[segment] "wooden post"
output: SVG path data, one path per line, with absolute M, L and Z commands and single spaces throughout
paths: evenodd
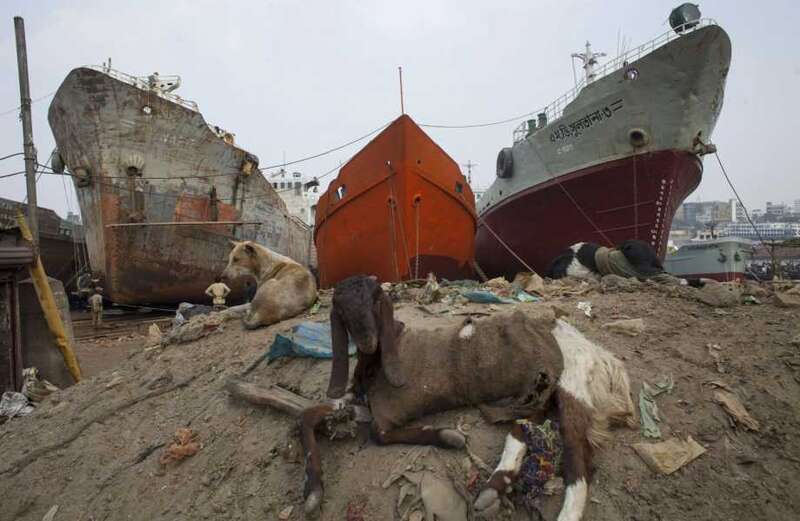
M 34 249 L 38 249 L 39 237 L 37 206 L 36 179 L 36 167 L 37 161 L 33 138 L 31 115 L 31 106 L 24 22 L 22 17 L 14 17 L 15 31 L 21 106 L 21 115 L 23 131 L 23 138 L 26 178 L 28 207 L 28 219 L 31 231 Z

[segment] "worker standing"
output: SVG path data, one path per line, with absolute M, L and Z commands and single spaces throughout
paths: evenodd
M 94 287 L 94 293 L 88 298 L 89 305 L 92 315 L 92 324 L 95 329 L 102 326 L 103 298 L 101 294 L 102 289 L 98 287 Z
M 217 277 L 214 283 L 209 286 L 206 290 L 205 293 L 213 299 L 213 307 L 216 312 L 226 308 L 226 297 L 231 291 L 229 287 L 221 281 L 221 277 Z

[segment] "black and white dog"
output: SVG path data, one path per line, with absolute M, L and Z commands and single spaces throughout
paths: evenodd
M 598 244 L 583 242 L 574 244 L 553 260 L 546 275 L 552 279 L 558 279 L 567 276 L 586 279 L 591 278 L 597 279 L 602 275 L 595 261 L 597 251 L 602 247 Z M 639 240 L 626 240 L 614 248 L 620 251 L 635 270 L 644 278 L 664 273 L 664 269 L 655 251 L 647 242 Z

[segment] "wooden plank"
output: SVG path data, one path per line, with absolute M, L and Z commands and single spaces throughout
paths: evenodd
M 317 405 L 317 403 L 276 385 L 272 385 L 268 387 L 264 387 L 251 383 L 245 381 L 238 377 L 230 377 L 227 381 L 225 387 L 228 392 L 234 397 L 255 405 L 262 406 L 268 406 L 296 417 L 299 417 L 306 408 Z

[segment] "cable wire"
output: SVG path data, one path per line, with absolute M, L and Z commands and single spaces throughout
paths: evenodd
M 20 110 L 22 107 L 21 105 L 11 109 L 7 110 L 0 113 L 0 117 L 11 114 Z M 54 95 L 56 91 L 50 93 L 35 99 L 31 100 L 31 104 L 41 101 Z
M 455 125 L 425 124 L 419 124 L 420 127 L 447 129 L 458 129 L 479 128 L 493 126 L 512 122 L 532 116 L 541 111 L 533 111 L 524 114 L 503 120 L 486 123 Z
M 19 152 L 17 153 L 16 153 L 0 157 L 0 161 L 14 157 L 24 155 L 24 152 Z

